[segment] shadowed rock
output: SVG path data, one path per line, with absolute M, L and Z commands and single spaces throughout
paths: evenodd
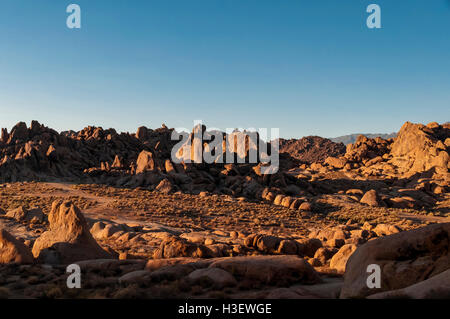
M 0 229 L 0 264 L 12 263 L 25 264 L 29 264 L 33 263 L 34 259 L 29 248 L 22 243 L 4 229 Z
M 220 268 L 234 275 L 237 279 L 242 278 L 253 280 L 268 284 L 279 284 L 284 283 L 286 284 L 298 282 L 312 284 L 320 282 L 320 279 L 314 268 L 307 263 L 304 259 L 294 256 L 281 255 L 283 256 L 264 256 L 236 257 L 224 258 L 217 261 L 210 265 L 211 268 Z
M 444 272 L 429 279 L 405 288 L 391 291 L 384 292 L 372 295 L 367 298 L 372 299 L 450 299 L 450 269 Z
M 399 233 L 371 241 L 358 248 L 348 260 L 344 280 L 344 284 L 340 298 L 363 298 L 369 295 L 386 291 L 404 288 L 428 279 L 440 273 L 450 269 L 450 223 L 432 225 L 416 230 Z M 381 288 L 373 289 L 368 288 L 366 281 L 368 276 L 367 267 L 372 264 L 380 265 L 381 271 Z

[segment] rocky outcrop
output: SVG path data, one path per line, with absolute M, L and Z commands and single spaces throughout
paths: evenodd
M 450 269 L 450 223 L 427 226 L 420 229 L 396 234 L 370 241 L 357 249 L 348 260 L 344 280 L 344 285 L 341 292 L 341 298 L 363 298 L 378 293 L 405 288 L 429 279 L 445 271 Z M 381 270 L 381 288 L 369 289 L 366 282 L 368 276 L 367 267 L 373 264 L 380 266 Z
M 450 270 L 447 270 L 433 277 L 410 286 L 405 288 L 384 292 L 379 293 L 369 296 L 368 299 L 450 299 Z
M 421 172 L 429 170 L 433 168 L 442 173 L 447 173 L 450 167 L 449 156 L 450 145 L 448 145 L 450 136 L 450 128 L 448 126 L 442 126 L 437 123 L 429 123 L 428 125 L 416 124 L 406 122 L 400 130 L 397 137 L 391 147 L 392 163 L 400 168 L 405 172 Z
M 61 202 L 56 201 L 52 204 L 52 208 L 48 218 L 50 225 L 49 230 L 43 233 L 35 242 L 32 249 L 32 253 L 39 261 L 53 264 L 67 264 L 82 260 L 111 258 L 111 255 L 101 248 L 92 236 L 85 219 L 80 210 L 69 201 Z
M 0 264 L 14 263 L 23 264 L 29 264 L 33 263 L 34 259 L 29 248 L 22 243 L 4 229 L 0 229 Z
M 368 138 L 363 135 L 359 135 L 355 143 L 347 145 L 346 150 L 345 156 L 349 162 L 365 163 L 368 161 L 378 157 L 382 157 L 384 154 L 389 153 L 392 140 L 385 140 L 379 137 L 375 138 Z
M 366 192 L 360 201 L 361 203 L 366 204 L 370 206 L 377 206 L 375 207 L 381 206 L 385 206 L 385 205 L 379 197 L 378 192 L 377 194 L 376 190 L 371 190 L 367 192 Z
M 141 151 L 137 159 L 136 166 L 137 164 L 136 172 L 137 174 L 142 173 L 149 171 L 154 171 L 155 167 L 155 164 L 152 153 L 148 151 Z

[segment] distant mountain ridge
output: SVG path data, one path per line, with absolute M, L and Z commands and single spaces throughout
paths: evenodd
M 354 143 L 359 135 L 363 135 L 369 138 L 373 138 L 380 137 L 384 139 L 395 138 L 398 134 L 394 132 L 394 133 L 387 134 L 379 133 L 368 133 L 370 134 L 359 133 L 342 136 L 334 138 L 330 138 L 330 140 L 336 143 L 342 143 L 346 145 Z

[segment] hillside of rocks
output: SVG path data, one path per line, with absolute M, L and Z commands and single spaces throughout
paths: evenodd
M 113 129 L 104 130 L 96 127 L 88 127 L 78 132 L 71 131 L 59 133 L 33 120 L 29 128 L 25 123 L 21 122 L 14 126 L 10 132 L 3 128 L 0 140 L 0 151 L 2 160 L 0 165 L 1 179 L 5 181 L 38 180 L 56 178 L 79 180 L 86 177 L 86 170 L 93 170 L 98 169 L 122 171 L 132 173 L 135 168 L 138 155 L 143 151 L 156 151 L 163 156 L 169 156 L 172 144 L 170 138 L 171 131 L 165 127 L 154 130 L 150 130 L 144 127 L 139 128 L 135 134 L 123 133 L 119 134 Z
M 377 170 L 381 174 L 393 176 L 403 175 L 409 177 L 413 174 L 424 174 L 433 172 L 438 175 L 447 176 L 449 167 L 450 127 L 448 123 L 441 125 L 434 122 L 427 125 L 406 122 L 399 131 L 397 137 L 386 140 L 379 138 L 371 139 L 362 135 L 358 137 L 355 143 L 347 145 L 346 153 L 342 156 L 328 158 L 325 163 L 335 168 L 341 168 L 350 169 L 355 168 L 370 167 Z
M 171 140 L 172 129 L 165 127 L 153 130 L 142 127 L 134 134 L 123 133 L 119 134 L 112 129 L 88 127 L 79 132 L 64 132 L 60 134 L 34 121 L 29 128 L 23 123 L 19 123 L 9 132 L 3 128 L 0 143 L 0 179 L 4 182 L 27 181 L 67 181 L 79 183 L 97 183 L 127 188 L 143 187 L 165 193 L 183 192 L 193 194 L 208 192 L 269 201 L 277 205 L 297 207 L 311 196 L 341 191 L 347 193 L 356 188 L 363 193 L 370 191 L 377 192 L 377 205 L 426 207 L 432 206 L 439 200 L 434 196 L 447 192 L 449 159 L 450 130 L 448 124 L 431 123 L 427 125 L 405 123 L 395 139 L 368 138 L 360 135 L 355 143 L 347 145 L 345 153 L 334 156 L 327 156 L 323 162 L 310 159 L 307 163 L 297 160 L 301 144 L 304 157 L 311 153 L 318 159 L 330 153 L 340 153 L 343 145 L 333 143 L 325 139 L 310 137 L 299 140 L 281 141 L 280 168 L 276 174 L 265 175 L 262 171 L 262 164 L 246 163 L 250 149 L 258 149 L 260 140 L 246 140 L 241 149 L 233 149 L 230 153 L 234 158 L 230 164 L 214 162 L 210 164 L 194 162 L 196 154 L 177 152 L 181 164 L 173 163 L 171 159 L 171 150 L 178 141 Z M 208 141 L 206 126 L 194 128 L 185 144 L 194 145 L 197 129 Z M 209 145 L 204 141 L 201 150 Z M 362 178 L 371 182 L 358 182 Z M 240 157 L 244 162 L 237 162 Z

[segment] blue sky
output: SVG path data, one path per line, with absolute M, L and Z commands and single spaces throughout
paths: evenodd
M 58 130 L 78 130 L 88 125 L 133 132 L 141 125 L 156 128 L 164 122 L 170 127 L 192 127 L 194 120 L 201 119 L 206 125 L 222 129 L 230 127 L 279 127 L 282 137 L 297 137 L 312 135 L 331 137 L 358 132 L 372 133 L 397 131 L 405 121 L 428 123 L 432 121 L 444 122 L 450 119 L 450 0 L 371 1 L 341 0 L 308 1 L 296 0 L 160 0 L 156 1 L 122 0 L 2 0 L 0 8 L 0 127 L 11 128 L 16 122 L 36 120 Z M 79 4 L 82 10 L 82 29 L 72 31 L 66 27 L 66 7 L 71 3 Z M 382 30 L 371 30 L 366 27 L 366 7 L 372 3 L 380 4 L 382 11 Z

